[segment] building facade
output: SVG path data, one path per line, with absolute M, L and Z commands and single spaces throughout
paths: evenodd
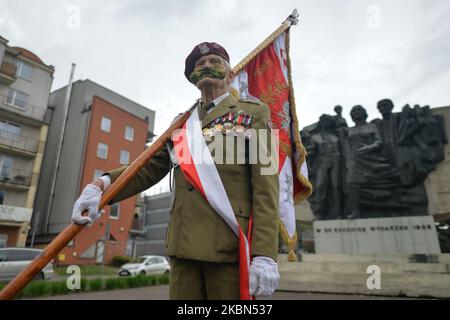
M 167 255 L 165 243 L 167 229 L 170 217 L 170 212 L 173 196 L 173 192 L 162 192 L 162 193 L 144 197 L 144 203 L 145 217 L 142 237 L 136 239 L 135 248 L 135 253 L 137 256 L 146 255 Z
M 44 63 L 37 55 L 26 49 L 18 47 L 10 47 L 7 40 L 0 36 L 0 247 L 25 246 L 37 188 L 48 131 L 49 117 L 47 106 L 53 78 L 54 68 Z
M 52 111 L 52 117 L 41 179 L 34 209 L 30 241 L 37 247 L 46 245 L 71 222 L 72 207 L 84 187 L 105 172 L 130 163 L 143 152 L 152 134 L 154 123 L 154 112 L 116 93 L 89 80 L 73 82 L 66 121 L 64 125 L 64 103 L 67 87 L 51 92 L 49 106 Z M 106 206 L 102 211 L 102 217 L 94 224 L 83 229 L 71 243 L 59 255 L 59 264 L 78 264 L 109 263 L 114 256 L 125 255 L 135 212 L 136 197 L 132 197 L 112 206 Z M 65 127 L 62 146 L 60 150 L 59 165 L 57 165 L 58 147 L 63 127 Z

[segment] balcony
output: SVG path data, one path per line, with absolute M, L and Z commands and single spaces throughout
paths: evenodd
M 24 122 L 28 124 L 36 126 L 40 126 L 45 120 L 47 109 L 30 104 L 25 102 L 21 102 L 21 106 L 17 106 L 9 103 L 6 95 L 0 93 L 0 112 L 6 112 L 15 120 L 23 123 Z
M 6 205 L 0 205 L 0 220 L 1 220 L 9 222 L 30 222 L 31 220 L 32 213 L 32 209 L 21 207 L 12 206 Z
M 0 188 L 5 188 L 19 190 L 26 190 L 30 186 L 32 179 L 36 174 L 30 171 L 4 166 L 0 166 Z
M 20 135 L 11 134 L 11 132 L 4 130 L 0 130 L 0 151 L 4 151 L 21 156 L 29 157 L 30 158 L 34 158 L 38 150 L 39 144 L 42 143 L 38 139 L 31 137 Z
M 16 74 L 17 66 L 14 64 L 7 62 L 3 62 L 0 67 L 0 83 L 7 85 L 9 85 L 16 81 Z

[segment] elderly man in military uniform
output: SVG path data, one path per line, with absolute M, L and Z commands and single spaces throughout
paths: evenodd
M 134 178 L 110 203 L 115 203 L 144 191 L 157 183 L 174 167 L 175 194 L 170 213 L 170 220 L 166 238 L 167 253 L 171 260 L 171 270 L 169 294 L 171 299 L 239 299 L 238 239 L 231 229 L 197 190 L 187 181 L 181 169 L 171 155 L 171 146 L 169 142 Z M 227 161 L 216 162 L 216 167 L 238 222 L 244 233 L 248 234 L 249 217 L 253 215 L 251 254 L 253 258 L 249 269 L 250 287 L 250 294 L 266 296 L 272 294 L 278 285 L 279 275 L 276 262 L 277 258 L 279 211 L 279 186 L 277 169 L 273 174 L 263 174 L 262 169 L 267 165 L 258 160 L 254 163 L 250 162 L 248 143 L 243 150 L 237 149 L 236 157 L 242 156 L 246 161 L 231 164 Z M 199 117 L 202 123 L 202 131 L 208 145 L 217 136 L 232 134 L 236 144 L 239 138 L 249 138 L 250 128 L 254 132 L 266 130 L 270 133 L 270 113 L 267 105 L 259 102 L 240 100 L 230 94 L 230 85 L 234 75 L 229 63 L 229 56 L 225 49 L 216 43 L 204 42 L 195 47 L 185 61 L 185 77 L 200 90 L 201 96 L 197 105 Z M 98 205 L 102 193 L 127 167 L 122 167 L 111 171 L 85 187 L 74 207 L 72 219 L 75 223 L 91 223 L 98 218 Z M 85 217 L 81 216 L 81 211 L 89 209 L 89 216 Z

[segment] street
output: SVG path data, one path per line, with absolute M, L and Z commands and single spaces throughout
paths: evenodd
M 126 289 L 98 292 L 74 294 L 32 299 L 35 300 L 168 300 L 168 292 L 169 286 L 155 286 L 132 289 Z M 411 298 L 391 297 L 370 296 L 354 295 L 324 294 L 322 293 L 305 293 L 280 291 L 275 293 L 273 296 L 265 298 L 258 298 L 258 300 L 386 300 L 409 299 Z

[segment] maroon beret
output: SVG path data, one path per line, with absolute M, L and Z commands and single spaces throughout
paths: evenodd
M 203 56 L 211 54 L 219 55 L 229 63 L 229 56 L 227 52 L 223 47 L 218 44 L 214 42 L 203 42 L 203 43 L 196 45 L 192 51 L 188 56 L 185 61 L 185 71 L 184 73 L 187 79 L 190 81 L 190 74 L 194 71 L 195 63 Z

